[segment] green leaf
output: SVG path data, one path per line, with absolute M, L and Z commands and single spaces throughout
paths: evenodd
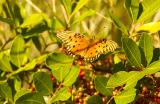
M 25 52 L 25 43 L 24 39 L 20 36 L 18 36 L 14 39 L 11 49 L 10 54 L 11 62 L 18 67 L 22 66 L 23 65 L 27 62 L 28 58 L 27 60 L 27 56 Z
M 1 5 L 4 5 L 6 2 L 6 0 L 0 0 L 0 13 L 2 13 L 4 7 Z
M 125 5 L 127 9 L 133 20 L 137 20 L 139 9 L 139 0 L 125 0 Z
M 11 25 L 15 23 L 14 22 L 11 18 L 3 18 L 1 15 L 0 17 L 0 21 L 4 22 Z
M 23 24 L 21 24 L 21 26 L 22 28 L 34 26 L 42 22 L 43 20 L 43 18 L 41 14 L 37 13 L 38 14 L 33 14 L 29 16 L 29 17 L 24 20 Z
M 14 97 L 14 102 L 16 102 L 18 98 L 19 98 L 24 95 L 31 92 L 31 91 L 26 89 L 22 89 L 18 91 L 17 91 Z
M 149 0 L 148 0 L 144 0 L 142 1 L 143 7 L 144 10 L 148 8 L 150 5 L 150 3 L 154 2 Z
M 97 76 L 94 81 L 95 86 L 96 90 L 103 94 L 103 95 L 107 96 L 111 96 L 113 91 L 112 92 L 112 88 L 108 87 L 107 86 L 108 78 L 100 76 Z
M 145 67 L 147 68 L 143 70 L 143 72 L 145 75 L 149 74 L 153 74 L 159 71 L 160 71 L 160 60 L 156 61 L 152 63 L 147 67 Z
M 71 67 L 71 64 L 69 63 L 67 64 L 58 64 L 52 68 L 51 69 L 53 76 L 60 82 L 62 82 L 66 76 L 69 72 Z
M 124 85 L 127 81 L 129 76 L 128 72 L 122 71 L 120 71 L 116 73 L 111 76 L 108 81 L 107 84 L 108 87 L 116 87 Z
M 127 89 L 134 88 L 139 80 L 143 78 L 145 74 L 143 72 L 135 71 L 127 72 L 123 71 L 119 71 L 121 72 L 118 72 L 112 75 L 109 79 L 107 83 L 108 88 L 109 87 L 114 87 L 112 88 L 125 85 L 124 89 L 126 90 Z
M 22 81 L 21 81 L 20 77 L 16 76 L 15 78 L 14 76 L 14 87 L 16 91 L 19 91 L 21 88 Z
M 33 28 L 29 28 L 29 29 L 24 28 L 24 31 L 22 31 L 22 33 L 21 33 L 23 35 L 24 38 L 30 38 L 30 37 L 39 36 L 39 33 L 41 33 L 49 29 L 49 28 L 46 23 L 40 23 L 34 26 Z M 22 30 L 23 30 L 23 29 Z
M 159 21 L 157 22 L 152 22 L 144 24 L 138 27 L 137 27 L 135 31 L 138 32 L 142 32 L 140 31 L 144 32 L 155 33 L 159 31 L 160 29 L 160 22 Z
M 42 95 L 38 93 L 28 93 L 20 97 L 16 100 L 15 104 L 46 104 L 44 100 Z
M 76 13 L 85 5 L 86 5 L 89 0 L 79 0 L 75 8 L 70 16 L 71 18 L 74 14 L 75 16 L 75 12 Z
M 1 52 L 0 53 L 0 70 L 7 72 L 12 72 L 12 68 L 10 64 L 10 60 L 8 56 Z
M 54 32 L 63 28 L 64 28 L 64 25 L 62 21 L 56 17 L 53 17 L 51 21 L 51 31 Z
M 10 74 L 11 76 L 21 72 L 24 71 L 28 71 L 34 69 L 34 68 L 37 63 L 41 63 L 46 59 L 47 55 L 45 54 L 43 55 L 38 57 L 34 59 L 28 63 L 24 66 L 19 68 L 18 70 L 14 71 Z
M 47 56 L 45 53 L 44 55 L 42 55 L 36 58 L 32 59 L 29 63 L 25 64 L 26 65 L 22 67 L 17 70 L 24 71 L 32 70 L 36 65 L 38 63 L 45 61 L 45 60 Z
M 33 38 L 32 36 L 32 40 L 35 46 L 38 50 L 39 51 L 43 50 L 42 49 L 42 45 L 38 36 L 34 36 Z
M 160 48 L 154 48 L 153 53 L 153 57 L 152 62 L 156 61 L 160 59 Z
M 120 21 L 118 17 L 115 16 L 110 13 L 109 14 L 110 16 L 113 21 L 113 22 L 118 29 L 122 31 L 123 34 L 128 35 L 128 30 L 126 26 Z
M 47 65 L 50 65 L 50 64 L 57 64 L 57 63 L 66 64 L 66 63 L 72 63 L 73 62 L 73 58 L 65 54 L 62 53 L 54 53 L 51 55 L 46 60 Z M 53 60 L 51 61 L 51 60 Z M 53 61 L 53 62 L 52 62 Z M 49 67 L 50 67 L 50 66 Z
M 57 101 L 64 101 L 70 98 L 71 97 L 71 93 L 69 92 L 69 88 L 65 87 L 61 88 L 58 92 L 56 92 L 55 96 L 52 97 L 51 100 L 52 98 L 51 103 L 53 103 Z
M 114 97 L 114 99 L 116 103 L 117 104 L 127 104 L 131 102 L 135 99 L 136 93 L 136 89 L 131 88 L 133 89 L 124 90 L 118 95 Z
M 73 25 L 80 22 L 86 18 L 95 14 L 97 13 L 93 10 L 91 9 L 87 10 L 89 11 L 82 12 L 84 13 L 82 14 L 74 20 L 72 24 L 70 25 Z
M 27 17 L 21 25 L 22 28 L 27 27 L 32 27 L 38 24 L 43 22 L 44 18 L 44 15 L 46 14 L 40 13 L 34 13 L 36 14 L 31 14 L 28 18 Z
M 64 54 L 60 53 L 54 53 L 50 55 L 49 55 L 46 60 L 46 63 L 48 67 L 52 70 L 52 73 L 58 81 L 62 82 L 66 76 L 69 72 L 73 61 L 73 58 L 70 57 Z
M 44 72 L 38 72 L 34 74 L 33 79 L 35 86 L 38 92 L 42 94 L 43 95 L 47 95 L 51 94 L 53 90 L 52 91 L 53 87 L 52 89 L 53 85 L 52 84 L 51 77 L 49 76 L 50 75 Z
M 140 48 L 143 50 L 147 63 L 148 66 L 149 64 L 152 60 L 153 54 L 153 45 L 151 37 L 146 33 L 144 33 L 141 37 L 139 43 Z
M 60 0 L 64 7 L 66 11 L 67 15 L 70 15 L 72 7 L 72 5 L 71 0 Z
M 125 90 L 133 88 L 136 86 L 137 82 L 145 76 L 143 72 L 139 71 L 131 71 L 127 74 L 129 74 L 128 77 L 127 79 L 126 77 L 127 82 L 124 88 Z M 133 81 L 133 79 L 134 79 L 134 80 Z
M 18 19 L 19 23 L 18 25 L 22 23 L 23 21 L 22 14 L 21 16 L 21 12 L 20 8 L 21 10 L 20 5 L 19 6 L 17 2 L 14 6 L 14 15 L 17 21 Z
M 96 95 L 89 97 L 88 101 L 87 99 L 87 104 L 103 104 L 102 98 L 100 96 Z
M 156 5 L 159 4 L 160 4 L 160 0 L 143 0 L 142 3 L 142 4 L 144 8 L 144 10 L 138 20 L 137 23 L 143 22 L 150 18 L 151 17 L 160 9 L 160 5 Z
M 71 70 L 70 71 L 65 78 L 63 84 L 65 86 L 71 86 L 76 80 L 79 74 L 80 70 L 81 69 L 77 66 L 72 66 Z
M 4 98 L 8 101 L 8 99 L 11 103 L 12 101 L 12 91 L 9 85 L 7 84 L 9 83 L 1 83 L 0 86 L 0 96 Z
M 129 38 L 123 37 L 122 40 L 122 46 L 124 50 L 128 60 L 130 64 L 131 65 L 136 67 L 140 67 L 141 65 L 141 56 L 140 51 L 138 47 L 135 42 L 131 39 Z

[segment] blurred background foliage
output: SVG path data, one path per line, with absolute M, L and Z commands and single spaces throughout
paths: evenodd
M 111 103 L 122 104 L 126 104 L 131 102 L 137 104 L 152 102 L 160 102 L 159 91 L 159 73 L 155 73 L 159 71 L 160 41 L 159 35 L 160 25 L 160 11 L 158 13 L 160 1 L 158 0 L 150 1 L 152 0 L 92 0 L 0 0 L 0 103 L 7 104 L 28 104 L 32 103 L 36 104 L 55 103 L 59 104 L 63 103 L 74 104 L 107 104 Z M 97 61 L 94 63 L 89 63 L 79 60 L 78 61 L 67 55 L 59 52 L 64 50 L 61 47 L 61 42 L 57 39 L 56 34 L 59 31 L 64 31 L 69 30 L 85 34 L 91 37 L 111 39 L 117 42 L 121 49 L 112 53 L 115 55 L 106 55 L 107 57 Z M 149 75 L 147 77 L 143 78 L 145 75 Z M 146 101 L 146 97 L 150 99 Z M 139 92 L 137 95 L 136 91 Z

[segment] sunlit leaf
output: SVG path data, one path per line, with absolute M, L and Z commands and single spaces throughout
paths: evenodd
M 22 28 L 27 27 L 32 27 L 39 24 L 43 22 L 43 20 L 45 20 L 49 22 L 50 20 L 49 21 L 48 16 L 45 15 L 47 14 L 41 13 L 35 13 L 33 14 L 32 14 L 27 18 L 24 20 L 23 24 L 21 24 L 21 26 Z
M 51 26 L 52 30 L 50 30 L 54 32 L 61 29 L 64 28 L 64 25 L 61 20 L 56 17 L 53 17 L 51 21 Z
M 79 0 L 76 6 L 71 15 L 72 16 L 76 14 L 74 13 L 76 13 L 85 5 L 86 5 L 89 0 Z
M 82 14 L 74 20 L 72 24 L 71 25 L 75 24 L 80 22 L 86 18 L 95 14 L 96 12 L 94 10 L 90 9 L 90 10 L 83 12 L 83 14 Z
M 159 71 L 160 71 L 160 60 L 156 61 L 152 63 L 147 67 L 145 67 L 147 68 L 143 70 L 143 73 L 147 75 L 148 74 L 153 74 Z
M 17 99 L 26 94 L 31 92 L 31 90 L 24 89 L 20 89 L 22 90 L 17 91 L 14 97 L 14 101 L 15 103 Z
M 59 81 L 62 82 L 66 76 L 69 72 L 70 71 L 73 60 L 73 58 L 61 53 L 55 53 L 51 54 L 51 55 L 47 57 L 46 62 L 47 65 L 52 71 L 53 76 Z
M 157 22 L 152 22 L 144 24 L 140 26 L 135 30 L 138 32 L 142 32 L 140 31 L 144 32 L 145 31 L 151 33 L 155 33 L 159 31 L 160 29 L 160 22 L 159 21 Z
M 131 39 L 126 37 L 123 37 L 122 40 L 122 46 L 124 50 L 128 60 L 130 64 L 130 65 L 138 67 L 142 66 L 141 65 L 141 56 L 140 51 L 138 47 L 135 42 Z
M 118 95 L 114 97 L 114 99 L 116 103 L 117 104 L 127 104 L 131 102 L 135 99 L 136 93 L 136 89 L 132 88 L 133 89 L 124 90 Z
M 11 63 L 10 65 L 10 60 L 8 56 L 2 53 L 0 53 L 0 70 L 7 72 L 11 72 L 12 70 Z
M 72 7 L 71 2 L 71 0 L 60 0 L 63 5 L 65 9 L 67 14 L 69 15 L 71 12 Z
M 127 76 L 129 77 L 125 79 L 128 80 L 125 82 L 127 82 L 124 88 L 125 90 L 133 88 L 138 84 L 136 83 L 146 75 L 142 72 L 140 71 L 131 71 L 127 74 L 130 74 Z M 133 81 L 133 79 L 134 79 L 134 80 Z
M 139 80 L 144 77 L 145 74 L 143 72 L 137 71 L 126 72 L 124 71 L 120 71 L 116 73 L 111 76 L 108 81 L 107 84 L 108 87 L 114 87 L 112 88 L 125 85 L 124 89 L 126 90 L 127 89 L 134 88 Z
M 160 4 L 160 0 L 143 0 L 142 3 L 142 4 L 144 8 L 144 9 L 142 13 L 137 22 L 138 23 L 143 22 L 150 18 L 151 17 L 160 9 L 160 5 L 156 5 L 159 4 Z
M 52 98 L 51 103 L 53 103 L 57 101 L 64 101 L 70 98 L 71 96 L 71 92 L 70 94 L 69 89 L 70 88 L 64 87 L 62 88 L 57 92 L 54 94 L 56 95 L 51 98 L 51 100 Z
M 19 91 L 21 88 L 22 80 L 21 82 L 20 76 L 19 78 L 18 76 L 14 78 L 14 87 L 16 91 Z
M 71 86 L 76 80 L 79 74 L 80 70 L 81 69 L 77 66 L 72 66 L 71 70 L 70 71 L 65 78 L 63 84 L 65 86 Z
M 47 56 L 47 55 L 44 54 L 44 55 L 38 57 L 31 60 L 29 63 L 25 64 L 26 65 L 18 69 L 19 70 L 24 71 L 28 71 L 33 69 L 37 63 L 45 61 L 45 60 Z
M 124 85 L 127 81 L 129 76 L 128 72 L 122 71 L 120 71 L 116 73 L 111 76 L 108 81 L 107 84 L 108 87 L 116 87 Z
M 69 72 L 71 67 L 71 63 L 67 63 L 69 64 L 58 64 L 52 68 L 51 67 L 52 73 L 56 79 L 60 82 L 62 82 Z
M 63 53 L 54 53 L 50 55 L 46 60 L 47 65 L 60 63 L 64 64 L 68 63 L 72 63 L 73 62 L 73 58 Z M 51 59 L 53 62 L 53 63 L 50 61 Z
M 15 71 L 10 74 L 13 75 L 19 73 L 23 71 L 26 71 L 33 70 L 37 63 L 44 62 L 47 56 L 48 55 L 43 55 L 41 56 L 40 56 L 30 61 L 29 63 L 25 64 L 25 66 L 21 67 Z

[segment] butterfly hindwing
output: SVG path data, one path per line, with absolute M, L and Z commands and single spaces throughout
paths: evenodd
M 104 39 L 100 41 L 89 48 L 88 49 L 85 55 L 84 56 L 85 59 L 89 61 L 93 61 L 94 60 L 100 56 L 102 54 L 108 53 L 110 50 L 112 52 L 113 51 L 118 47 L 117 43 L 113 41 L 109 40 L 106 40 Z

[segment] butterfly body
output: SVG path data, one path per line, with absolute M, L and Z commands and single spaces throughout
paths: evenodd
M 64 32 L 59 32 L 58 31 L 57 36 L 64 44 L 64 45 L 66 48 L 69 54 L 76 56 L 79 56 L 83 58 L 88 61 L 93 61 L 97 58 L 102 54 L 104 54 L 110 51 L 114 51 L 118 46 L 117 43 L 111 40 L 101 39 L 90 39 L 87 37 L 81 34 L 70 31 L 62 31 Z

